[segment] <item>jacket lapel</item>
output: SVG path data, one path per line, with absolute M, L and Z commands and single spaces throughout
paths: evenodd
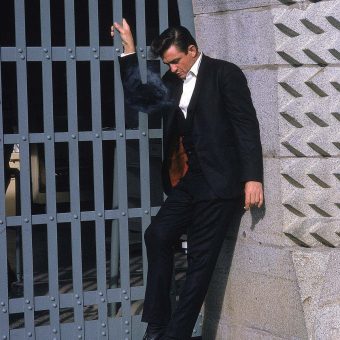
M 199 94 L 203 86 L 204 80 L 206 78 L 208 70 L 208 62 L 207 58 L 204 54 L 202 57 L 201 63 L 199 68 L 195 86 L 188 108 L 188 116 L 193 110 L 194 112 L 199 96 Z

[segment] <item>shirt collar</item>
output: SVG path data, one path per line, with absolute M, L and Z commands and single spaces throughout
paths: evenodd
M 201 52 L 198 58 L 193 65 L 190 70 L 188 74 L 191 74 L 195 76 L 196 78 L 198 74 L 198 73 L 202 58 L 203 53 Z

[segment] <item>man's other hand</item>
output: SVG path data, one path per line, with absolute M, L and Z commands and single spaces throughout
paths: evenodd
M 122 24 L 115 22 L 113 26 L 111 26 L 111 35 L 113 38 L 115 33 L 115 29 L 118 31 L 121 37 L 122 42 L 124 50 L 124 53 L 129 54 L 127 53 L 132 53 L 136 52 L 135 44 L 134 43 L 134 39 L 129 25 L 125 19 L 123 18 Z
M 263 187 L 261 182 L 255 181 L 249 181 L 245 183 L 245 189 L 244 187 L 245 193 L 245 204 L 244 209 L 247 210 L 251 207 L 256 205 L 259 209 L 262 206 L 263 202 Z

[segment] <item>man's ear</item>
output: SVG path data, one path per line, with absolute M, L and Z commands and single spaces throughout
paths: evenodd
M 188 49 L 188 53 L 194 58 L 197 56 L 198 52 L 198 50 L 196 46 L 194 45 L 189 45 Z

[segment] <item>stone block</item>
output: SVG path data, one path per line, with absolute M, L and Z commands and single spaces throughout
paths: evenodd
M 226 264 L 230 261 L 230 254 L 224 250 L 230 246 L 226 241 L 224 245 L 209 290 L 205 306 L 206 329 L 211 331 L 208 335 L 204 330 L 207 339 L 215 339 L 216 332 L 215 325 L 209 325 L 210 320 L 219 320 L 222 326 L 235 327 L 231 335 L 226 333 L 222 339 L 251 339 L 240 335 L 253 329 L 255 335 L 258 330 L 264 334 L 277 336 L 286 339 L 307 339 L 307 333 L 301 301 L 294 268 L 290 250 L 286 248 L 272 247 L 261 245 L 240 239 L 237 243 L 230 270 Z
M 266 8 L 255 11 L 239 11 L 199 15 L 195 17 L 196 36 L 199 45 L 206 54 L 214 57 L 230 61 L 240 65 L 261 65 L 274 64 L 276 61 L 276 53 L 274 48 L 275 44 L 275 28 L 272 23 L 273 19 L 273 15 L 270 9 Z

